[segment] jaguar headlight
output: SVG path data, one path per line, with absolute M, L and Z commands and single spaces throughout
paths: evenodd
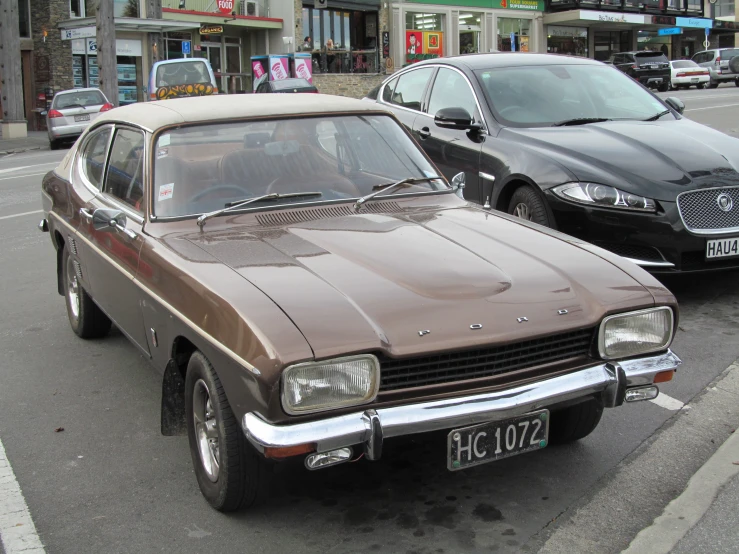
M 377 395 L 380 379 L 380 369 L 379 362 L 375 356 L 366 354 L 340 358 L 319 362 L 312 362 L 297 364 L 284 370 L 282 377 L 282 405 L 287 414 L 295 415 L 324 411 L 344 407 L 364 404 L 372 401 Z
M 577 203 L 600 207 L 631 210 L 655 213 L 657 208 L 654 200 L 620 190 L 610 186 L 596 183 L 581 183 L 577 182 L 564 184 L 553 188 L 552 191 L 561 198 Z
M 674 319 L 672 309 L 668 307 L 658 307 L 605 317 L 600 326 L 599 337 L 599 354 L 605 359 L 623 358 L 663 350 L 669 346 L 673 335 L 673 323 Z

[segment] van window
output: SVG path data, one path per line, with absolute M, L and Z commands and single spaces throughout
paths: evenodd
M 204 83 L 210 83 L 211 79 L 205 63 L 199 60 L 194 60 L 190 62 L 162 64 L 157 68 L 155 84 L 157 88 L 165 86 L 173 86 Z

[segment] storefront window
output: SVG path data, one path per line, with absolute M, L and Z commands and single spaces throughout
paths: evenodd
M 588 29 L 584 27 L 549 26 L 547 32 L 547 52 L 552 53 L 588 57 Z
M 480 52 L 480 39 L 482 14 L 478 13 L 460 13 L 459 18 L 459 53 L 463 54 L 468 53 L 476 53 Z
M 644 50 L 662 53 L 669 58 L 671 58 L 671 36 L 659 36 L 656 31 L 639 31 L 637 38 L 638 50 Z
M 75 18 L 92 17 L 96 17 L 96 8 L 98 0 L 69 0 L 70 10 L 70 17 Z
M 30 21 L 29 0 L 19 0 L 18 6 L 19 24 L 20 38 L 30 38 Z
M 416 13 L 406 12 L 406 29 L 409 30 L 413 29 L 423 31 L 442 31 L 442 20 L 443 16 L 441 14 L 425 13 Z
M 715 5 L 715 18 L 724 17 L 735 17 L 735 0 L 718 0 Z
M 631 50 L 631 40 L 632 36 L 631 31 L 594 31 L 594 59 L 601 61 L 607 61 L 613 53 L 624 52 Z
M 497 22 L 498 32 L 498 51 L 517 51 L 528 52 L 530 49 L 530 31 L 531 19 L 498 18 Z
M 405 64 L 411 64 L 425 59 L 436 58 L 443 55 L 444 34 L 442 30 L 443 26 L 443 18 L 442 14 L 406 12 L 405 51 Z
M 186 57 L 182 51 L 182 41 L 192 41 L 191 33 L 184 33 L 171 32 L 165 33 L 166 53 L 165 59 L 177 59 Z
M 139 18 L 139 0 L 114 0 L 114 17 L 128 17 Z

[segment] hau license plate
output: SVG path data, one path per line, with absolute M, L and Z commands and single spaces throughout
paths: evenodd
M 543 448 L 548 445 L 549 417 L 549 410 L 541 410 L 514 418 L 452 430 L 448 436 L 448 444 L 447 465 L 449 470 L 454 471 Z
M 734 257 L 739 256 L 739 237 L 735 237 L 733 238 L 708 240 L 706 248 L 706 259 L 712 259 Z

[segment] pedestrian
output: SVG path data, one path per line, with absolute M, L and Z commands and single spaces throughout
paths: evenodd
M 311 37 L 309 36 L 304 37 L 304 42 L 302 46 L 302 50 L 305 51 L 310 51 L 312 50 Z

